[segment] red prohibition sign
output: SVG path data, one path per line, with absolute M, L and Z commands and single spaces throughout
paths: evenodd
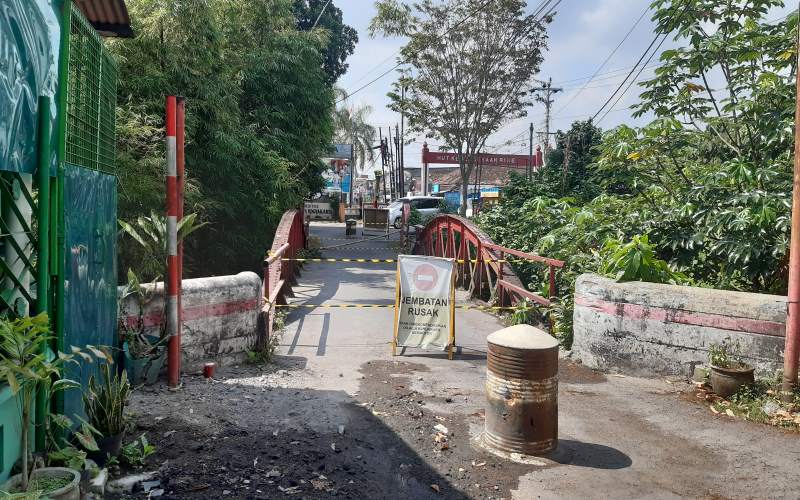
M 434 288 L 438 281 L 438 272 L 431 264 L 423 263 L 415 269 L 412 276 L 415 288 L 420 291 L 428 291 Z

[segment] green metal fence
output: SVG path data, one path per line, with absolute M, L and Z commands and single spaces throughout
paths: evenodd
M 113 172 L 115 153 L 115 119 L 117 67 L 113 59 L 105 49 L 98 34 L 77 8 L 73 4 L 70 22 L 70 37 L 68 67 L 67 119 L 66 136 L 66 161 L 72 164 L 107 172 Z
M 32 214 L 36 211 L 36 204 L 32 195 L 32 175 L 14 172 L 1 172 L 0 177 L 0 279 L 2 279 L 2 290 L 0 294 L 0 312 L 12 316 L 24 316 L 28 314 L 30 305 L 35 301 L 36 258 L 37 240 L 34 234 Z

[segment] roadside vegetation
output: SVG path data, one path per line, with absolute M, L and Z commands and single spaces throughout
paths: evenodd
M 557 147 L 546 156 L 546 166 L 538 171 L 530 182 L 514 176 L 501 205 L 478 216 L 479 225 L 499 244 L 564 260 L 567 266 L 557 274 L 560 302 L 554 309 L 556 333 L 567 348 L 572 344 L 573 285 L 578 274 L 595 271 L 620 279 L 682 284 L 752 292 L 781 294 L 786 292 L 792 170 L 797 14 L 776 20 L 765 20 L 768 9 L 783 3 L 777 0 L 737 1 L 733 2 L 658 0 L 654 2 L 657 33 L 674 33 L 679 46 L 661 53 L 655 77 L 641 83 L 640 102 L 634 107 L 638 115 L 652 113 L 654 120 L 641 128 L 622 125 L 603 133 L 591 120 L 575 122 L 568 131 L 557 133 Z M 533 291 L 547 288 L 546 268 L 518 264 L 516 270 Z
M 176 2 L 165 0 L 131 0 L 127 2 L 136 37 L 109 43 L 119 63 L 117 155 L 116 172 L 119 178 L 119 218 L 129 221 L 164 206 L 163 176 L 165 152 L 163 137 L 164 95 L 174 94 L 186 97 L 186 213 L 196 213 L 198 223 L 207 223 L 185 246 L 185 272 L 186 277 L 228 274 L 258 267 L 283 212 L 322 188 L 322 171 L 326 167 L 320 159 L 330 151 L 334 136 L 334 83 L 347 70 L 346 58 L 353 52 L 358 33 L 343 23 L 341 10 L 330 2 L 318 0 L 283 0 Z M 120 248 L 120 280 L 129 267 L 141 273 L 142 281 L 155 279 L 156 271 L 148 272 L 148 254 L 137 244 L 123 244 Z

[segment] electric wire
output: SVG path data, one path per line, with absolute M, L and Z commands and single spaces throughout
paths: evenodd
M 588 79 L 580 89 L 571 96 L 570 100 L 557 111 L 554 115 L 557 115 L 565 110 L 588 86 L 617 52 L 620 48 L 627 40 L 645 16 L 649 10 L 649 5 L 647 5 L 641 14 L 622 39 L 605 59 L 590 78 Z

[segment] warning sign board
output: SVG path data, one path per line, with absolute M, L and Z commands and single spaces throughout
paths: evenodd
M 444 350 L 449 349 L 451 355 L 454 342 L 454 320 L 455 260 L 428 256 L 400 255 L 398 259 L 397 280 L 397 292 L 395 310 L 395 338 L 392 346 L 424 348 L 432 347 Z

